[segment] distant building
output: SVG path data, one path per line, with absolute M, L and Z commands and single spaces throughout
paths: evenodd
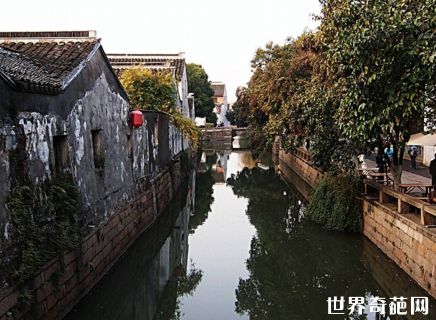
M 217 126 L 227 126 L 230 124 L 226 117 L 226 115 L 228 108 L 228 104 L 226 88 L 225 84 L 221 82 L 212 82 L 211 84 L 212 88 L 214 91 L 213 99 L 215 106 L 214 112 L 217 114 Z
M 224 104 L 226 105 L 228 104 L 227 97 L 226 87 L 224 83 L 220 82 L 212 82 L 211 84 L 212 88 L 214 91 L 213 100 L 215 105 L 220 105 Z

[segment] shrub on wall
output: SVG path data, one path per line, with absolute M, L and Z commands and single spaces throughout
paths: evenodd
M 339 231 L 354 232 L 361 232 L 362 228 L 362 210 L 358 199 L 361 191 L 361 182 L 357 178 L 344 175 L 332 176 L 334 175 L 326 175 L 318 184 L 313 193 L 307 211 L 307 216 L 314 222 L 322 224 L 326 229 Z
M 12 240 L 13 254 L 5 265 L 1 266 L 2 275 L 0 280 L 5 281 L 9 284 L 21 284 L 34 277 L 44 263 L 56 256 L 60 256 L 64 250 L 74 248 L 79 242 L 81 237 L 79 227 L 80 195 L 70 176 L 63 176 L 46 182 L 38 188 L 28 185 L 18 185 L 11 190 L 7 198 L 6 203 L 11 218 L 12 232 Z

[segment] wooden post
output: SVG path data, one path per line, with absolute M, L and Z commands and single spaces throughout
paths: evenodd
M 421 210 L 421 216 L 420 214 L 421 220 L 421 222 L 423 226 L 427 225 L 432 223 L 432 215 L 429 213 L 425 211 L 425 206 L 423 206 Z
M 398 200 L 398 211 L 400 214 L 404 214 L 409 213 L 409 204 L 408 204 L 400 199 L 401 198 L 396 199 Z
M 381 190 L 379 190 L 379 202 L 382 203 L 388 203 L 389 201 L 389 196 Z

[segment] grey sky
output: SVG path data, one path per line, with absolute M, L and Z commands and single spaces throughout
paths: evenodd
M 234 93 L 237 86 L 246 84 L 250 77 L 250 61 L 257 47 L 263 46 L 269 41 L 281 43 L 289 36 L 297 37 L 305 28 L 313 29 L 316 24 L 312 19 L 311 14 L 318 14 L 320 9 L 318 0 L 260 0 L 248 1 L 226 0 L 217 1 L 205 0 L 141 0 L 105 1 L 94 0 L 58 1 L 51 0 L 23 1 L 2 1 L 0 12 L 0 31 L 90 30 L 96 30 L 107 53 L 169 53 L 186 52 L 187 61 L 202 64 L 212 81 L 222 81 L 226 83 L 230 101 L 235 101 Z

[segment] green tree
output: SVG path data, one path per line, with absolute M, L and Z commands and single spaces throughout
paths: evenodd
M 248 132 L 253 148 L 258 149 L 263 149 L 271 147 L 276 135 L 280 132 L 283 124 L 283 118 L 278 115 L 280 110 L 284 103 L 283 97 L 289 89 L 282 80 L 284 79 L 284 71 L 290 52 L 290 47 L 288 44 L 281 46 L 268 43 L 264 49 L 258 49 L 251 63 L 253 74 L 248 84 L 247 97 L 249 114 L 248 121 L 249 121 Z
M 207 74 L 202 66 L 198 64 L 191 63 L 187 64 L 187 68 L 188 86 L 190 92 L 194 93 L 195 103 L 195 112 L 197 117 L 206 117 L 206 122 L 216 124 L 217 119 L 216 115 L 213 111 L 214 107 L 213 96 L 214 92 L 212 88 Z
M 173 123 L 183 134 L 186 138 L 190 139 L 195 148 L 200 142 L 201 133 L 192 120 L 183 116 L 180 110 L 175 108 L 176 94 L 176 84 L 172 74 L 164 71 L 158 71 L 135 67 L 124 70 L 121 75 L 120 80 L 129 97 L 131 105 L 135 108 L 143 110 L 157 110 L 168 114 Z
M 435 91 L 436 23 L 435 0 L 374 0 L 368 1 L 322 0 L 322 12 L 319 31 L 305 34 L 280 46 L 269 43 L 262 49 L 258 49 L 252 63 L 254 72 L 248 86 L 249 132 L 256 146 L 270 146 L 276 135 L 281 136 L 284 149 L 291 150 L 308 140 L 315 164 L 326 171 L 346 171 L 351 172 L 356 163 L 356 155 L 369 152 L 376 147 L 394 146 L 394 157 L 390 166 L 397 187 L 401 180 L 402 162 L 406 143 L 411 134 L 422 129 L 424 118 L 429 128 L 435 129 L 436 96 Z
M 233 105 L 231 110 L 227 112 L 226 117 L 232 125 L 236 125 L 238 127 L 247 127 L 249 123 L 248 119 L 250 114 L 249 112 L 248 91 L 247 87 L 237 87 L 236 93 L 237 101 Z
M 171 73 L 163 71 L 156 71 L 138 67 L 124 70 L 121 75 L 120 80 L 129 97 L 132 107 L 143 110 L 153 110 L 168 111 L 174 108 L 177 94 L 175 81 Z
M 246 106 L 249 135 L 256 148 L 267 148 L 271 146 L 276 136 L 280 136 L 284 150 L 291 151 L 300 146 L 306 141 L 310 141 L 310 147 L 315 165 L 326 171 L 334 171 L 351 170 L 354 164 L 351 155 L 355 150 L 352 142 L 344 138 L 335 119 L 338 97 L 329 89 L 331 85 L 323 61 L 317 33 L 306 33 L 294 40 L 290 39 L 282 46 L 269 43 L 262 49 L 258 49 L 252 63 L 254 72 L 247 89 L 243 91 L 242 98 L 237 100 Z
M 436 70 L 434 61 L 436 54 L 436 4 L 435 0 L 375 0 L 369 1 L 323 0 L 320 30 L 320 38 L 324 53 L 324 58 L 332 83 L 331 91 L 340 101 L 336 114 L 337 122 L 343 134 L 357 145 L 356 152 L 367 152 L 378 146 L 393 145 L 394 153 L 391 169 L 397 187 L 401 180 L 402 161 L 406 143 L 416 127 L 425 118 L 433 126 L 434 120 Z

